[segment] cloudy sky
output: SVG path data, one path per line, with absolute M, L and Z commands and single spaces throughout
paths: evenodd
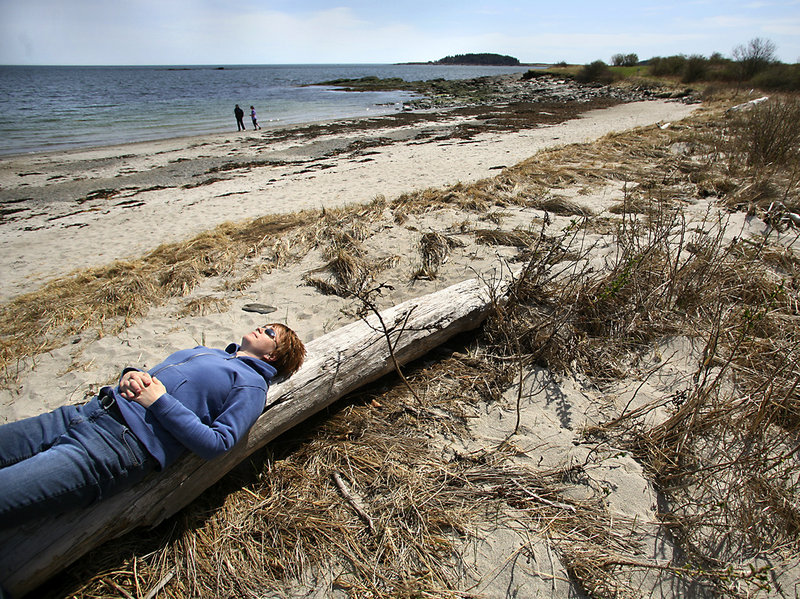
M 435 60 L 448 55 L 472 52 L 492 52 L 514 56 L 524 62 L 555 62 L 586 63 L 600 58 L 608 63 L 614 53 L 636 53 L 640 59 L 683 53 L 709 55 L 715 51 L 730 57 L 734 47 L 757 37 L 775 42 L 779 60 L 800 63 L 800 0 L 520 0 L 99 0 L 0 0 L 0 64 L 111 64 L 115 65 L 188 64 L 382 63 Z

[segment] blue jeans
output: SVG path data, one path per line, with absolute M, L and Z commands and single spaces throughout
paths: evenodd
M 9 528 L 43 516 L 87 506 L 133 485 L 155 468 L 155 462 L 139 441 L 115 413 L 104 407 L 97 397 L 85 405 L 61 407 L 52 412 L 0 426 L 0 528 Z

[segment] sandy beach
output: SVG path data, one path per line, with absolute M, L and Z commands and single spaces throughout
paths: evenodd
M 0 161 L 0 184 L 5 212 L 0 225 L 0 299 L 6 301 L 79 269 L 135 258 L 163 244 L 185 240 L 225 222 L 236 222 L 264 215 L 368 203 L 379 196 L 391 200 L 400 194 L 488 178 L 544 149 L 596 140 L 608 133 L 678 120 L 692 113 L 696 106 L 664 101 L 626 103 L 587 112 L 567 121 L 504 133 L 478 133 L 466 139 L 452 136 L 455 128 L 465 123 L 463 116 L 365 131 L 361 128 L 336 132 L 338 123 L 312 127 L 312 134 L 302 130 L 248 132 L 7 158 Z M 275 270 L 247 290 L 228 295 L 232 306 L 221 313 L 176 319 L 174 306 L 155 307 L 147 318 L 124 331 L 120 337 L 88 334 L 68 345 L 17 365 L 16 383 L 0 390 L 0 421 L 14 420 L 79 399 L 114 379 L 115 373 L 129 363 L 150 365 L 176 347 L 229 342 L 255 323 L 254 315 L 242 312 L 241 306 L 255 302 L 277 307 L 277 314 L 308 341 L 348 321 L 340 312 L 347 302 L 319 292 L 303 283 L 303 275 L 325 261 L 316 253 L 291 266 Z M 386 277 L 396 286 L 386 302 L 398 302 L 498 268 L 503 251 L 476 246 L 451 261 L 435 280 L 400 284 L 392 275 L 408 279 L 421 230 L 443 230 L 463 217 L 456 212 L 419 218 L 415 225 L 393 226 L 372 241 L 383 255 L 399 255 L 401 263 Z M 532 215 L 524 210 L 515 216 L 526 227 Z M 192 296 L 210 292 L 211 282 Z M 607 205 L 615 199 L 613 193 L 602 200 Z M 591 206 L 595 199 L 588 197 L 581 200 Z
M 0 392 L 0 422 L 12 421 L 90 397 L 128 366 L 151 367 L 175 349 L 200 345 L 222 347 L 263 322 L 285 322 L 309 342 L 356 320 L 356 301 L 324 290 L 331 285 L 329 243 L 336 230 L 359 237 L 358 256 L 374 267 L 368 284 L 384 286 L 379 305 L 386 308 L 472 278 L 490 282 L 515 262 L 547 226 L 555 238 L 578 228 L 576 215 L 588 216 L 582 233 L 572 238 L 575 261 L 598 273 L 613 262 L 619 203 L 634 198 L 624 171 L 630 158 L 612 133 L 629 132 L 628 144 L 642 141 L 639 185 L 648 192 L 646 172 L 655 172 L 661 185 L 669 185 L 657 160 L 679 163 L 691 150 L 671 132 L 681 129 L 701 106 L 657 99 L 594 107 L 524 107 L 526 118 L 513 120 L 499 108 L 416 113 L 356 122 L 336 122 L 0 159 L 0 301 L 11 302 L 77 270 L 116 263 L 118 273 L 161 245 L 184 243 L 227 222 L 239 226 L 259 217 L 298 214 L 313 221 L 242 250 L 240 272 L 215 272 L 187 291 L 153 304 L 143 317 L 89 327 L 44 352 L 9 363 Z M 463 434 L 417 432 L 441 472 L 463 461 L 497 472 L 514 472 L 503 490 L 565 515 L 592 503 L 591 515 L 611 538 L 624 540 L 617 566 L 598 583 L 669 597 L 691 596 L 698 590 L 692 577 L 669 567 L 678 553 L 660 521 L 659 497 L 642 464 L 629 451 L 585 439 L 586 428 L 645 405 L 648 426 L 667 419 L 669 398 L 689 386 L 704 349 L 687 335 L 659 339 L 643 350 L 635 369 L 601 388 L 579 372 L 556 375 L 537 366 L 519 374 L 519 381 L 491 399 L 462 404 Z M 594 575 L 574 576 L 576 551 L 532 526 L 509 500 L 502 514 L 470 522 L 470 533 L 451 537 L 453 563 L 449 576 L 472 596 L 505 598 L 512 588 L 522 596 L 577 596 Z M 770 232 L 766 224 L 755 215 L 717 210 L 714 198 L 687 184 L 680 208 L 692 232 L 700 221 L 724 243 Z M 266 597 L 348 597 L 337 580 L 352 573 L 340 564 L 316 564 L 291 586 L 280 585 Z M 251 524 L 250 507 L 236 513 L 237 497 L 254 494 L 248 488 L 233 490 L 229 504 L 210 517 L 225 520 L 224 543 Z M 574 145 L 576 163 L 566 154 L 550 166 L 557 175 L 544 193 L 536 182 L 537 154 Z M 434 273 L 427 272 L 421 248 L 427 236 L 444 238 L 449 249 Z M 542 476 L 552 478 L 558 502 L 530 493 L 523 484 L 540 485 Z M 775 569 L 777 580 L 796 580 L 800 562 L 788 560 Z M 548 198 L 571 204 L 570 211 L 548 210 L 533 201 Z M 528 244 L 484 242 L 494 234 L 515 235 Z M 358 406 L 368 421 L 384 418 L 379 405 Z M 444 190 L 464 203 L 432 202 L 424 202 Z M 413 210 L 395 199 L 416 198 Z M 471 357 L 459 354 L 457 364 L 469 365 Z
M 3 159 L 0 163 L 3 219 L 0 223 L 0 272 L 4 302 L 78 269 L 135 259 L 162 244 L 184 241 L 226 222 L 240 222 L 260 216 L 374 203 L 378 209 L 363 209 L 364 249 L 371 260 L 388 265 L 374 281 L 392 286 L 380 300 L 388 306 L 476 277 L 491 279 L 515 257 L 517 248 L 479 243 L 465 232 L 502 222 L 503 231 L 530 231 L 542 221 L 543 211 L 507 203 L 480 215 L 442 207 L 401 216 L 379 207 L 401 195 L 488 179 L 544 150 L 593 142 L 609 134 L 638 128 L 673 127 L 699 107 L 671 101 L 641 101 L 582 112 L 579 116 L 506 131 L 474 131 L 467 136 L 458 133 L 471 118 L 463 114 L 358 127 L 329 123 L 278 131 L 253 131 Z M 241 258 L 245 263 L 264 259 L 263 275 L 235 289 L 220 276 L 210 277 L 187 295 L 152 307 L 146 316 L 115 332 L 87 330 L 60 347 L 15 364 L 0 393 L 0 422 L 15 420 L 92 396 L 103 384 L 112 384 L 124 366 L 151 367 L 176 348 L 200 345 L 222 347 L 264 320 L 285 322 L 309 342 L 354 320 L 352 301 L 323 293 L 308 282 L 328 262 L 322 247 L 282 262 L 275 253 Z M 429 442 L 445 457 L 490 453 L 512 433 L 515 412 L 521 423 L 506 464 L 529 472 L 555 472 L 577 462 L 588 462 L 596 450 L 581 441 L 582 429 L 622 409 L 639 406 L 686 383 L 699 350 L 683 338 L 654 346 L 650 367 L 664 355 L 673 356 L 650 381 L 624 380 L 602 392 L 579 377 L 552 378 L 545 370 L 532 369 L 519 384 L 525 404 L 515 409 L 519 391 L 510 388 L 499 402 L 475 405 L 467 436 L 436 438 Z M 512 509 L 498 523 L 476 523 L 474 539 L 460 546 L 464 587 L 486 597 L 503 597 L 512 584 L 529 595 L 564 596 L 572 591 L 566 566 L 550 548 L 550 541 L 520 528 Z M 589 498 L 601 491 L 611 518 L 622 534 L 636 534 L 645 559 L 657 564 L 671 559 L 672 546 L 656 525 L 657 497 L 641 466 L 630 454 L 608 450 L 597 453 L 584 479 L 564 491 L 572 498 Z M 624 184 L 617 182 L 593 186 L 565 185 L 558 192 L 601 220 L 625 195 Z M 419 277 L 419 244 L 424 233 L 446 233 L 457 242 L 435 277 Z M 621 575 L 624 584 L 682 594 L 691 590 L 675 576 L 632 568 Z M 274 597 L 344 596 L 329 572 L 312 581 L 298 581 L 299 589 L 275 591 Z M 598 266 L 614 251 L 594 232 L 585 239 Z M 733 215 L 729 235 L 758 230 L 763 223 Z M 572 216 L 555 214 L 546 216 L 555 231 L 569 229 Z M 186 305 L 211 298 L 213 308 L 189 314 Z M 533 558 L 527 565 L 514 563 L 523 545 Z M 268 306 L 262 315 L 245 310 L 253 302 Z M 701 215 L 709 206 L 700 202 L 694 209 Z
M 0 301 L 34 289 L 48 280 L 76 269 L 139 256 L 160 244 L 185 239 L 227 221 L 238 221 L 263 215 L 368 202 L 380 194 L 389 200 L 404 192 L 473 181 L 492 176 L 545 148 L 592 141 L 611 132 L 678 120 L 691 113 L 693 106 L 667 101 L 635 102 L 587 112 L 557 125 L 547 124 L 508 133 L 480 133 L 466 140 L 451 136 L 454 129 L 471 120 L 462 116 L 369 130 L 336 132 L 335 122 L 308 135 L 301 131 L 251 131 L 93 149 L 12 157 L 0 160 L 0 204 L 4 210 L 0 226 Z

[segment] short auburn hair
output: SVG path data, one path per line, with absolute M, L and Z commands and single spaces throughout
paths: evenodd
M 271 327 L 281 332 L 277 348 L 274 353 L 274 357 L 270 362 L 276 369 L 281 378 L 288 378 L 294 374 L 303 364 L 306 354 L 306 350 L 304 344 L 293 330 L 287 326 L 281 323 L 272 323 L 266 326 Z

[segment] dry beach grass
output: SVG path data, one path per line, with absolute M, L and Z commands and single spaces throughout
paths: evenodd
M 486 247 L 496 251 L 495 262 L 522 267 L 508 298 L 499 298 L 483 330 L 454 341 L 404 371 L 409 387 L 394 377 L 372 385 L 270 445 L 170 522 L 99 549 L 40 591 L 39 596 L 110 597 L 414 597 L 593 596 L 794 596 L 800 567 L 800 469 L 797 458 L 800 413 L 798 237 L 791 216 L 800 213 L 800 166 L 795 125 L 762 146 L 746 141 L 767 122 L 796 123 L 797 99 L 773 100 L 747 111 L 726 112 L 736 97 L 708 101 L 697 115 L 667 127 L 651 126 L 545 151 L 480 181 L 419 190 L 358 205 L 272 216 L 222 226 L 184 242 L 163 245 L 140 259 L 76 273 L 5 303 L 0 320 L 5 385 L 15 385 L 25 359 L 62 346 L 78 332 L 123 330 L 160 305 L 190 313 L 227 309 L 226 293 L 249 288 L 282 269 L 295 270 L 313 293 L 331 294 L 352 319 L 371 297 L 383 305 L 394 302 L 393 287 L 447 276 L 454 263 L 469 265 Z M 657 507 L 628 513 L 619 502 L 635 503 L 612 473 L 626 471 Z M 494 553 L 489 544 L 511 538 L 508 551 Z M 573 386 L 587 404 L 569 403 Z

